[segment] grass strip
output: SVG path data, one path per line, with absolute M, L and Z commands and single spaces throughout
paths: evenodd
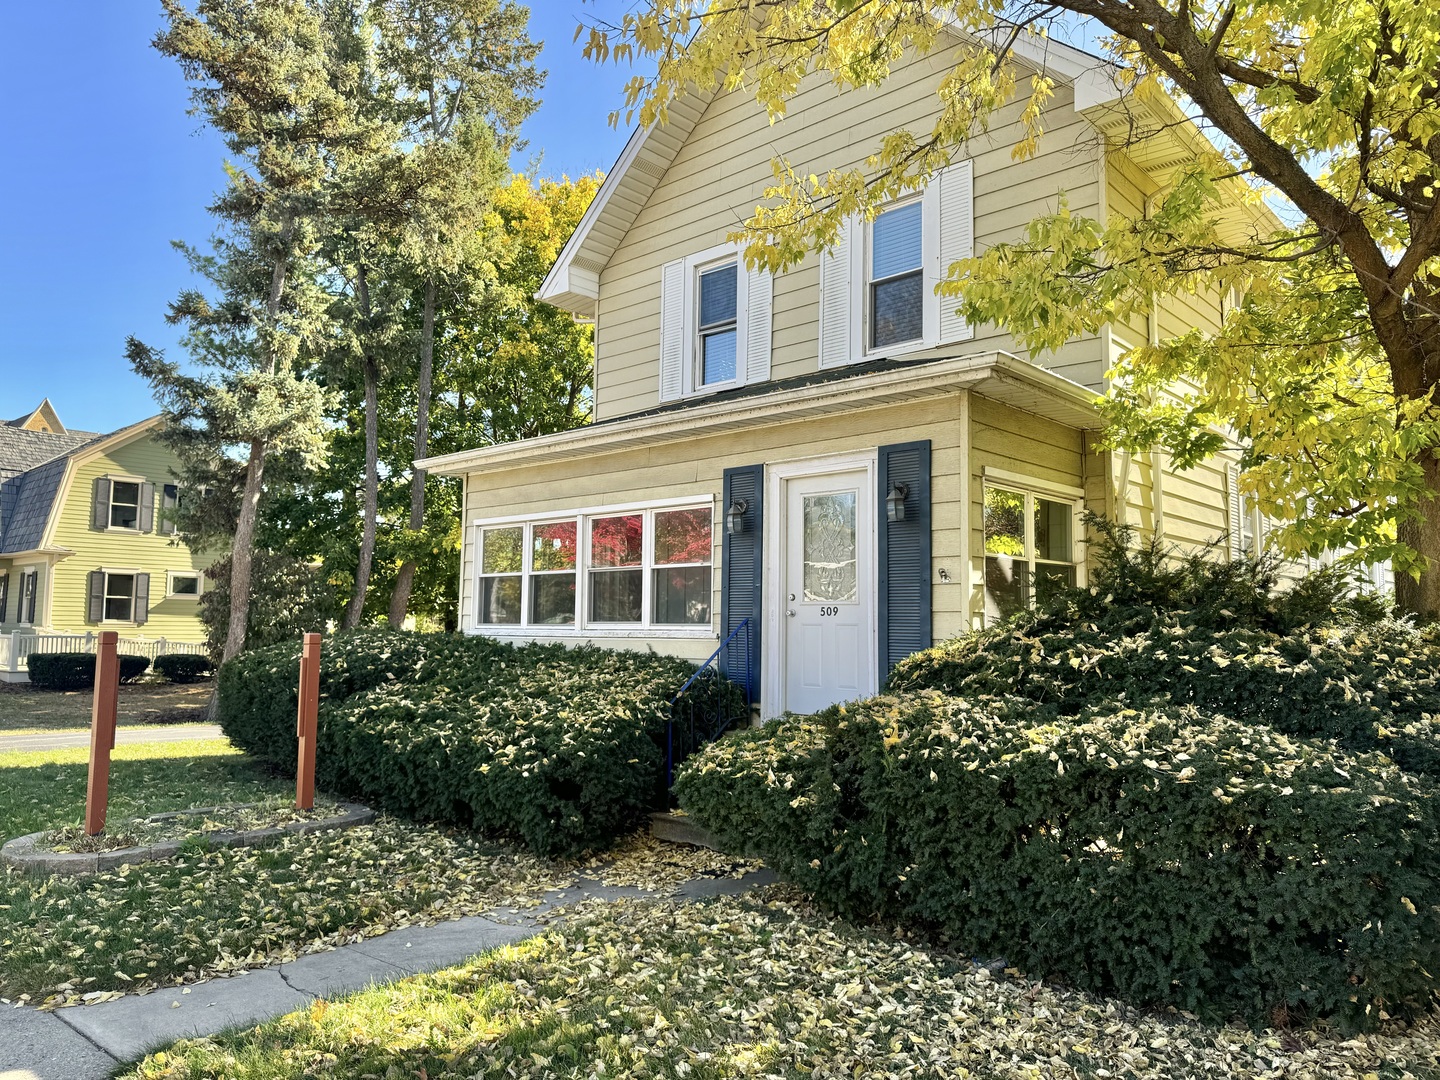
M 768 904 L 751 898 L 685 906 L 669 902 L 619 902 L 590 908 L 586 914 L 531 941 L 483 956 L 464 965 L 311 1007 L 243 1033 L 179 1042 L 123 1073 L 125 1080 L 289 1080 L 320 1075 L 336 1080 L 400 1077 L 452 1080 L 479 1077 L 672 1077 L 693 1080 L 740 1076 L 802 1078 L 873 1076 L 1165 1080 L 1194 1077 L 1300 1077 L 1345 1080 L 1435 1080 L 1440 1031 L 1434 1024 L 1347 1039 L 1321 1030 L 1255 1032 L 1243 1027 L 1210 1028 L 1188 1020 L 991 973 L 962 961 L 828 920 L 776 890 Z

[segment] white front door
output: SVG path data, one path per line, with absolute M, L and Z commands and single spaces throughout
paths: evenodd
M 869 471 L 859 470 L 791 478 L 785 481 L 784 543 L 780 587 L 784 710 L 807 714 L 837 703 L 874 693 L 873 617 L 875 561 L 871 518 L 874 499 Z

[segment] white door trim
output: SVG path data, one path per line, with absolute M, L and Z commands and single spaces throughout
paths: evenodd
M 877 449 L 842 453 L 765 465 L 765 507 L 763 534 L 763 555 L 764 627 L 762 653 L 762 686 L 760 712 L 762 720 L 778 717 L 783 711 L 785 664 L 784 605 L 781 584 L 784 574 L 788 517 L 787 485 L 790 480 L 838 473 L 863 471 L 866 475 L 865 490 L 873 495 L 876 490 Z M 873 507 L 868 517 L 870 525 L 870 553 L 877 563 L 871 570 L 872 594 L 869 605 L 869 652 L 872 658 L 878 655 L 878 535 L 877 511 Z

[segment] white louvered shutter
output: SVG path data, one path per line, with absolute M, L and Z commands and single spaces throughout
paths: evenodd
M 820 306 L 819 363 L 822 368 L 847 364 L 855 359 L 852 338 L 852 328 L 858 320 L 852 310 L 851 247 L 855 239 L 856 229 L 854 219 L 847 219 L 841 226 L 834 248 L 820 255 Z
M 740 374 L 746 385 L 769 381 L 771 371 L 773 288 L 773 276 L 761 268 L 745 270 L 742 261 L 741 268 L 745 283 L 744 312 L 744 368 Z
M 1241 521 L 1242 508 L 1239 487 L 1240 468 L 1235 465 L 1228 465 L 1226 471 L 1227 483 L 1229 548 L 1232 561 L 1237 561 L 1243 557 L 1243 525 Z
M 662 403 L 679 399 L 683 393 L 684 335 L 684 260 L 678 260 L 664 265 L 662 273 L 660 324 L 660 387 L 659 396 Z
M 957 261 L 972 257 L 974 250 L 973 206 L 973 164 L 968 160 L 955 163 L 943 170 L 936 179 L 940 187 L 940 260 L 939 273 L 941 280 L 948 278 L 951 265 Z M 972 339 L 974 330 L 957 311 L 959 300 L 955 296 L 940 297 L 940 342 L 945 343 Z

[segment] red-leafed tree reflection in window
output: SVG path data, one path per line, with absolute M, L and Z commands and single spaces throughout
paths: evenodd
M 657 624 L 709 624 L 711 605 L 712 512 L 710 508 L 655 512 L 654 566 L 652 582 L 653 621 Z
M 591 565 L 595 567 L 628 567 L 641 565 L 643 554 L 643 515 L 635 514 L 614 517 L 596 518 L 591 521 Z
M 643 615 L 643 514 L 591 519 L 590 539 L 590 619 L 602 623 L 640 623 Z

